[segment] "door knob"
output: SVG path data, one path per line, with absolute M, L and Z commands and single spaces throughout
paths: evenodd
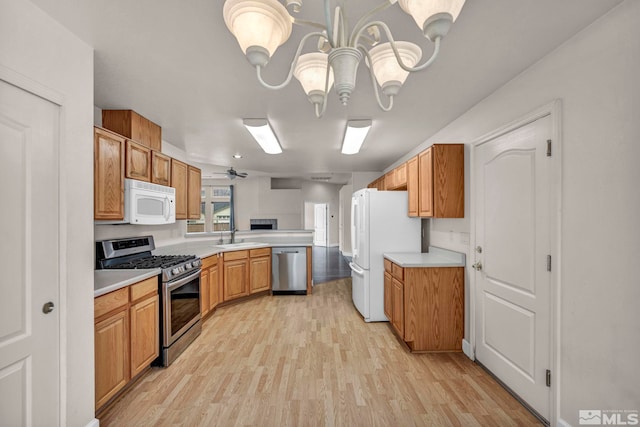
M 52 302 L 48 302 L 43 305 L 42 310 L 44 314 L 48 314 L 52 312 L 54 309 L 54 303 Z
M 477 271 L 481 271 L 482 269 L 482 265 L 481 261 L 479 261 L 472 265 L 472 268 L 476 270 Z

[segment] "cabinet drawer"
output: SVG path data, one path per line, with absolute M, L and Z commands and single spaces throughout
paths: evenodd
M 145 296 L 158 293 L 158 281 L 157 277 L 152 277 L 143 281 L 130 286 L 130 300 L 135 301 Z
M 384 271 L 390 273 L 392 272 L 392 262 L 389 260 L 385 258 L 384 261 Z
M 203 270 L 215 265 L 217 265 L 218 261 L 218 255 L 213 255 L 202 259 L 202 268 Z
M 224 255 L 224 260 L 227 261 L 235 260 L 244 259 L 248 258 L 249 252 L 250 251 L 244 250 L 243 251 L 239 251 L 225 252 Z
M 271 253 L 271 248 L 261 248 L 259 249 L 251 249 L 250 252 L 250 257 L 253 258 L 258 257 L 269 256 Z
M 94 316 L 97 318 L 121 307 L 125 307 L 129 301 L 129 291 L 127 287 L 109 293 L 94 299 Z
M 393 277 L 401 281 L 405 280 L 404 279 L 404 269 L 401 267 L 397 265 L 392 263 L 392 273 Z

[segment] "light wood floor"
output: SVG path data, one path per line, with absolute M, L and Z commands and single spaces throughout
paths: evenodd
M 316 285 L 311 296 L 268 296 L 219 310 L 203 324 L 203 334 L 168 369 L 155 368 L 100 418 L 100 426 L 400 426 L 517 426 L 540 425 L 538 421 L 479 367 L 462 354 L 410 354 L 402 347 L 386 323 L 365 323 L 352 305 L 350 279 Z

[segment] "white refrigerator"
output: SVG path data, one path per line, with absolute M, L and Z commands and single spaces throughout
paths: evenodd
M 353 193 L 351 211 L 351 232 L 353 259 L 350 265 L 352 272 L 352 298 L 355 306 L 364 318 L 365 322 L 388 321 L 384 313 L 384 271 L 383 252 L 421 252 L 421 219 L 408 217 L 408 200 L 406 191 L 378 191 L 374 189 L 364 189 Z

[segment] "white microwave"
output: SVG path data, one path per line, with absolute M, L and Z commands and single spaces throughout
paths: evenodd
M 101 224 L 124 224 L 147 225 L 155 225 L 175 223 L 175 188 L 160 185 L 131 179 L 125 179 L 124 204 L 124 219 L 117 221 L 97 221 Z

